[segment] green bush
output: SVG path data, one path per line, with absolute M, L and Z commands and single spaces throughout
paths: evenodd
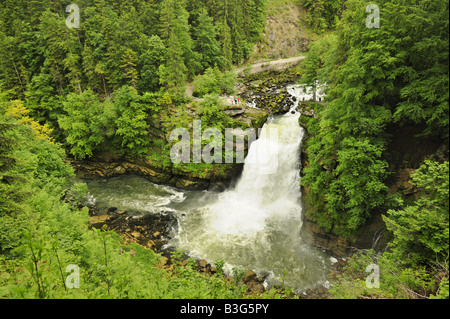
M 396 255 L 400 258 L 406 256 L 409 264 L 428 265 L 432 262 L 441 262 L 448 261 L 449 243 L 449 163 L 445 162 L 441 164 L 433 161 L 426 161 L 423 165 L 411 175 L 411 180 L 412 184 L 420 189 L 420 197 L 409 205 L 400 201 L 402 209 L 396 210 L 389 210 L 387 215 L 383 217 L 387 227 L 394 235 L 393 248 Z
M 207 68 L 203 75 L 196 76 L 193 83 L 194 89 L 193 95 L 197 97 L 203 97 L 208 94 L 215 94 L 219 95 L 224 94 L 230 95 L 235 93 L 235 83 L 238 76 L 233 72 L 227 72 L 223 73 L 216 67 L 214 68 Z

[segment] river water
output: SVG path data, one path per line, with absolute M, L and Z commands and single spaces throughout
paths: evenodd
M 208 191 L 184 191 L 167 186 L 156 185 L 141 177 L 127 176 L 105 180 L 88 181 L 89 202 L 139 213 L 171 213 L 176 215 L 179 223 L 170 244 L 177 249 L 183 250 L 193 257 L 207 260 L 211 264 L 220 259 L 225 261 L 225 270 L 231 272 L 232 268 L 251 269 L 258 273 L 267 275 L 266 284 L 270 286 L 283 284 L 301 293 L 319 286 L 328 286 L 327 273 L 335 260 L 324 252 L 304 243 L 300 236 L 302 207 L 300 185 L 300 148 L 304 131 L 298 124 L 298 113 L 295 106 L 292 111 L 284 115 L 271 117 L 265 125 L 258 140 L 251 145 L 244 166 L 243 172 L 235 187 L 221 193 Z M 296 97 L 299 92 L 299 87 L 288 87 L 289 92 Z

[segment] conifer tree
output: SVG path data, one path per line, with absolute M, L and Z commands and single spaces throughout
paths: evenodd
M 226 68 L 230 68 L 232 66 L 233 62 L 232 42 L 230 30 L 227 20 L 227 11 L 226 9 L 226 13 L 223 19 L 222 41 L 222 49 L 225 62 L 225 66 Z
M 148 41 L 148 48 L 143 52 L 139 58 L 139 67 L 140 71 L 139 86 L 140 92 L 154 91 L 158 89 L 160 83 L 159 75 L 158 71 L 160 66 L 167 62 L 167 50 L 162 40 L 157 35 L 153 35 Z
M 159 26 L 160 24 L 159 31 L 160 37 L 163 41 L 167 47 L 169 40 L 174 28 L 175 12 L 174 4 L 172 0 L 164 0 L 161 4 Z
M 121 62 L 122 62 L 121 68 L 123 69 L 125 73 L 124 77 L 129 80 L 129 84 L 134 88 L 137 89 L 138 81 L 138 72 L 136 66 L 137 68 L 138 57 L 136 53 L 131 49 L 127 49 L 123 55 Z
M 183 54 L 185 64 L 188 73 L 187 76 L 190 77 L 201 71 L 202 67 L 200 62 L 201 58 L 201 54 L 195 51 L 194 50 L 194 42 L 190 34 L 191 30 L 189 23 L 189 13 L 186 9 L 186 5 L 185 0 L 177 0 L 175 6 L 175 10 L 176 18 L 174 26 L 174 31 L 178 38 Z
M 18 97 L 24 93 L 26 89 L 28 77 L 24 68 L 20 57 L 17 43 L 15 37 L 6 35 L 0 31 L 0 80 L 2 77 L 5 84 L 4 90 L 9 90 L 13 97 Z
M 217 39 L 217 32 L 215 27 L 213 23 L 213 19 L 208 15 L 207 11 L 204 7 L 200 12 L 198 19 L 198 26 L 194 29 L 195 43 L 195 47 L 196 51 L 201 53 L 202 57 L 202 67 L 205 69 L 209 67 L 213 67 L 216 65 L 221 68 L 225 65 L 220 44 L 220 43 Z
M 184 61 L 183 52 L 181 48 L 180 42 L 175 32 L 172 33 L 169 39 L 168 48 L 168 57 L 171 57 L 167 60 L 166 65 L 161 65 L 159 69 L 160 83 L 164 85 L 169 89 L 173 91 L 178 91 L 178 89 L 186 80 L 187 69 Z

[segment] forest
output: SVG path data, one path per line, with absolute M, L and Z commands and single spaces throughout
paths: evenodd
M 227 108 L 219 95 L 234 95 L 241 80 L 233 69 L 251 64 L 254 48 L 265 41 L 266 20 L 275 7 L 290 3 L 306 14 L 302 22 L 313 37 L 304 60 L 294 69 L 299 75 L 298 83 L 315 87 L 319 82 L 327 85 L 325 103 L 310 103 L 317 117 L 299 116 L 309 133 L 302 146 L 306 164 L 302 169 L 301 184 L 306 216 L 327 232 L 352 240 L 373 215 L 381 214 L 390 238 L 385 252 L 364 250 L 349 257 L 344 270 L 331 278 L 330 298 L 434 298 L 449 299 L 449 174 L 448 170 L 449 108 L 449 0 L 377 0 L 380 18 L 378 27 L 367 27 L 366 0 L 2 0 L 0 4 L 0 298 L 75 298 L 226 299 L 259 298 L 297 298 L 290 287 L 275 287 L 262 293 L 251 293 L 240 281 L 244 275 L 237 270 L 234 279 L 224 280 L 223 261 L 216 261 L 217 274 L 211 275 L 197 272 L 194 259 L 182 263 L 179 252 L 173 254 L 173 269 L 161 267 L 161 255 L 136 244 L 125 245 L 114 231 L 89 227 L 89 209 L 82 205 L 88 187 L 77 180 L 72 162 L 94 160 L 108 154 L 127 160 L 146 159 L 162 169 L 177 169 L 200 175 L 210 170 L 222 175 L 231 164 L 187 164 L 175 167 L 169 157 L 171 142 L 148 132 L 154 127 L 162 137 L 176 127 L 188 127 L 193 119 L 187 114 L 193 104 L 203 125 L 221 129 L 250 127 L 226 115 Z M 408 180 L 415 196 L 392 190 L 397 172 L 405 169 L 412 170 Z M 383 270 L 378 289 L 367 288 L 365 266 L 376 263 Z M 76 264 L 80 269 L 80 289 L 68 289 L 66 267 Z M 72 3 L 79 9 L 79 27 L 67 27 L 76 21 L 66 19 L 73 11 L 65 11 Z M 193 85 L 195 101 L 185 93 Z M 260 118 L 252 124 L 263 126 Z

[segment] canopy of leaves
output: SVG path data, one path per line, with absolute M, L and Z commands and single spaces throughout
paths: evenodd
M 311 189 L 310 205 L 317 208 L 310 216 L 327 229 L 340 233 L 356 229 L 374 212 L 392 204 L 387 193 L 388 164 L 383 156 L 389 139 L 388 127 L 403 125 L 423 125 L 423 133 L 443 142 L 448 136 L 448 1 L 399 2 L 386 0 L 377 3 L 380 9 L 380 28 L 368 28 L 365 22 L 368 15 L 365 11 L 367 3 L 361 0 L 347 0 L 345 8 L 334 32 L 311 45 L 311 50 L 302 64 L 303 72 L 302 83 L 314 86 L 317 82 L 326 83 L 327 104 L 319 114 L 319 127 L 306 144 L 310 166 L 305 168 L 305 176 L 302 180 L 303 185 Z

